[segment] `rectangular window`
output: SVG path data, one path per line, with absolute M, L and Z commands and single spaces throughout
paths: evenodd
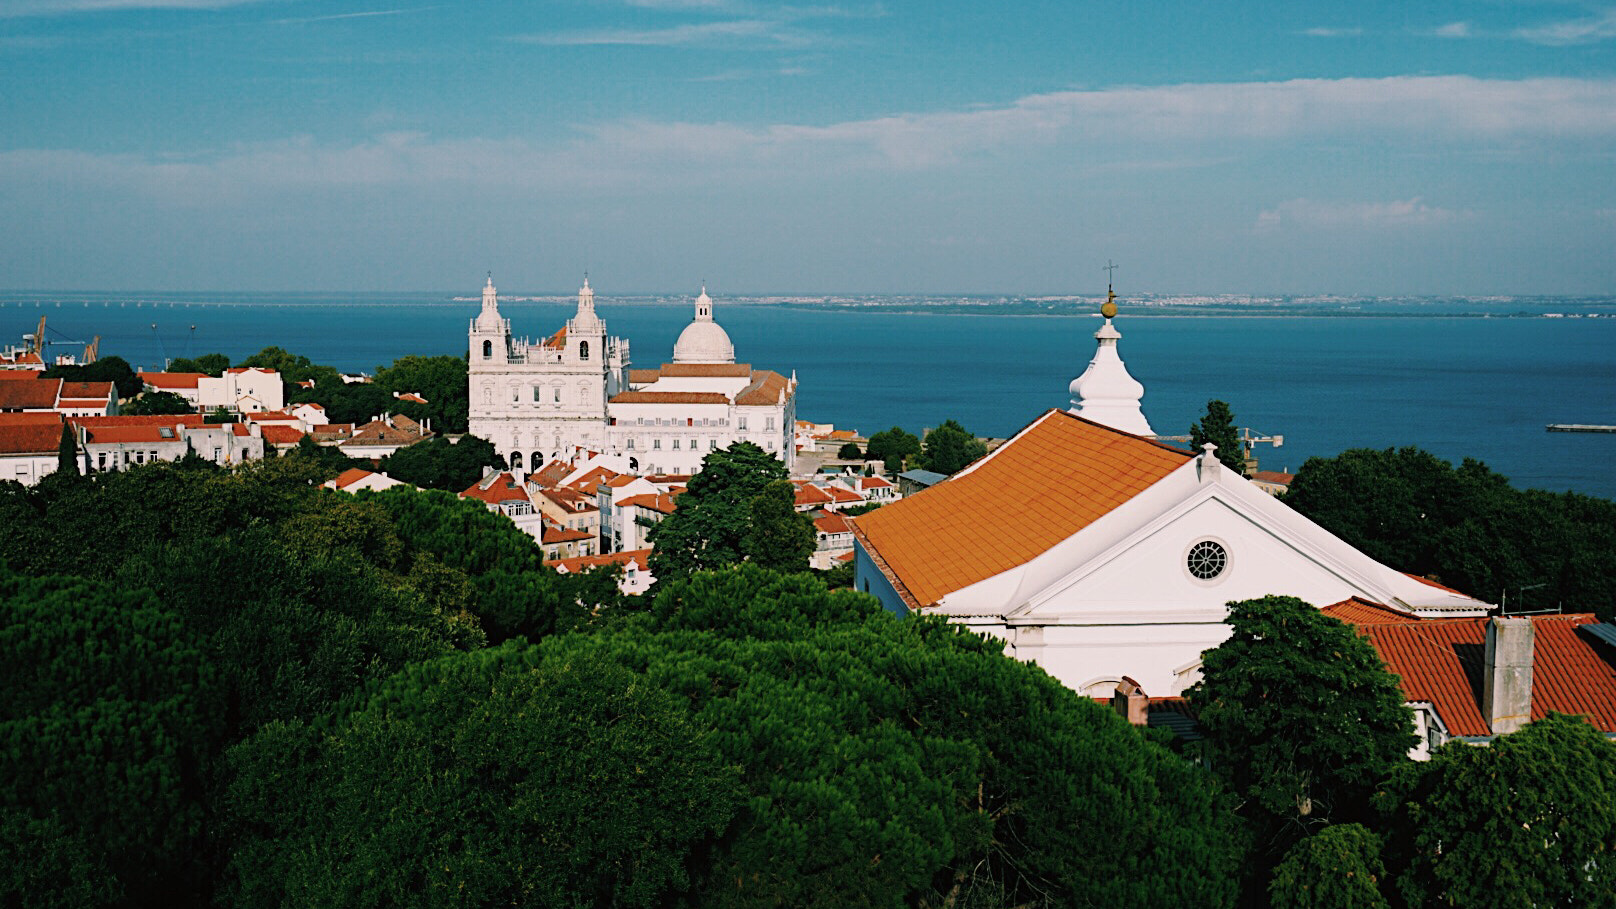
M 222 448 L 216 446 L 213 450 L 213 460 L 217 463 L 222 463 Z
M 626 440 L 626 449 L 631 450 L 635 450 L 635 439 L 631 437 Z
M 775 422 L 774 417 L 770 416 L 765 419 L 765 430 L 773 430 L 775 427 Z
M 672 450 L 680 450 L 680 440 L 676 438 L 672 440 Z
M 658 438 L 653 440 L 653 450 L 660 450 L 662 446 L 661 443 L 662 439 Z
M 744 415 L 740 417 L 738 417 L 737 428 L 742 431 L 747 430 L 747 419 Z
M 532 395 L 534 403 L 541 403 L 541 389 L 537 386 L 532 386 Z
M 557 385 L 553 390 L 554 403 L 561 404 L 561 388 Z
M 716 450 L 718 446 L 716 439 L 708 439 L 709 443 L 708 446 L 709 450 Z
M 695 451 L 698 447 L 698 440 L 693 438 L 689 440 L 689 446 L 690 450 Z

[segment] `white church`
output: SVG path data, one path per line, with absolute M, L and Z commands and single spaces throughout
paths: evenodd
M 1201 654 L 1227 638 L 1226 603 L 1274 594 L 1296 596 L 1321 608 L 1351 600 L 1371 602 L 1414 618 L 1486 616 L 1491 605 L 1376 562 L 1222 465 L 1211 445 L 1196 453 L 1157 442 L 1140 406 L 1144 390 L 1119 357 L 1114 298 L 1105 305 L 1094 358 L 1071 386 L 1071 408 L 1045 412 L 995 451 L 930 489 L 854 519 L 856 585 L 896 613 L 933 613 L 1005 640 L 1007 654 L 1035 662 L 1069 687 L 1089 696 L 1108 697 L 1128 678 L 1150 696 L 1178 696 L 1200 678 Z
M 631 369 L 628 341 L 608 335 L 587 279 L 579 291 L 576 312 L 559 330 L 537 342 L 513 337 L 509 320 L 500 315 L 497 292 L 490 276 L 482 292 L 481 311 L 469 325 L 469 433 L 491 441 L 515 471 L 536 471 L 552 459 L 570 463 L 592 455 L 615 455 L 627 471 L 643 474 L 695 474 L 707 452 L 747 440 L 780 458 L 790 471 L 795 465 L 796 378 L 735 362 L 734 344 L 713 315 L 713 302 L 704 289 L 696 299 L 694 316 L 674 344 L 671 360 L 654 369 Z

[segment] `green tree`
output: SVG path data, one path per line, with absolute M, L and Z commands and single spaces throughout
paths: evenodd
M 811 519 L 795 510 L 795 488 L 789 480 L 781 479 L 770 483 L 747 503 L 746 528 L 739 545 L 747 560 L 768 569 L 786 572 L 806 571 L 816 546 L 816 534 Z
M 485 467 L 504 468 L 504 462 L 490 441 L 464 434 L 454 443 L 441 435 L 399 450 L 381 461 L 380 469 L 391 477 L 419 487 L 459 492 L 469 488 L 483 476 Z
M 339 447 L 318 444 L 306 433 L 290 451 L 280 460 L 290 462 L 278 466 L 282 470 L 303 469 L 307 471 L 308 478 L 318 485 L 334 478 L 344 471 L 356 467 L 370 469 L 372 465 L 368 462 L 348 457 Z
M 158 391 L 146 391 L 133 400 L 120 404 L 120 413 L 131 415 L 187 415 L 196 413 L 196 407 L 182 396 L 172 392 Z
M 905 459 L 917 456 L 922 452 L 921 443 L 919 439 L 899 427 L 895 426 L 888 430 L 876 433 L 870 437 L 866 446 L 866 457 L 873 460 L 878 459 L 883 461 L 886 468 L 889 472 L 903 471 Z
M 116 355 L 99 358 L 92 364 L 66 366 L 60 365 L 48 367 L 41 375 L 45 379 L 57 378 L 80 382 L 112 382 L 116 387 L 120 400 L 128 400 L 140 394 L 144 389 L 144 383 L 135 373 L 127 361 Z
M 654 548 L 650 559 L 652 572 L 658 580 L 739 563 L 748 556 L 745 541 L 751 533 L 751 503 L 773 482 L 787 480 L 785 465 L 752 442 L 738 442 L 705 456 L 702 468 L 690 481 L 685 492 L 678 497 L 676 511 L 651 530 L 649 538 Z
M 1255 824 L 1260 852 L 1270 863 L 1311 830 L 1332 822 L 1363 820 L 1368 816 L 1368 798 L 1380 779 L 1407 760 L 1406 753 L 1415 743 L 1412 719 L 1396 676 L 1388 672 L 1372 646 L 1346 625 L 1293 597 L 1273 596 L 1229 604 L 1230 638 L 1202 656 L 1202 680 L 1185 693 L 1205 732 L 1204 756 L 1243 801 L 1242 814 Z
M 317 728 L 300 724 L 273 724 L 231 754 L 230 812 L 238 824 L 235 904 L 242 906 L 325 905 L 494 906 L 656 906 L 689 883 L 688 863 L 727 824 L 740 797 L 734 772 L 717 758 L 712 741 L 672 695 L 612 662 L 543 659 L 519 641 L 495 650 L 460 655 L 408 668 L 373 687 L 358 707 Z
M 1277 867 L 1268 889 L 1270 909 L 1389 909 L 1389 903 L 1380 890 L 1387 876 L 1380 854 L 1380 841 L 1374 833 L 1359 823 L 1335 824 L 1296 843 Z
M 207 424 L 226 424 L 239 422 L 238 415 L 227 410 L 222 406 L 218 406 L 204 416 L 204 422 Z
M 1383 450 L 1353 449 L 1333 458 L 1311 458 L 1303 465 L 1285 498 L 1289 505 L 1370 556 L 1400 570 L 1431 578 L 1493 603 L 1508 598 L 1511 609 L 1573 603 L 1608 620 L 1616 616 L 1616 571 L 1607 555 L 1616 549 L 1616 502 L 1575 494 L 1513 489 L 1506 478 L 1467 458 L 1458 468 L 1417 448 Z
M 1437 750 L 1429 762 L 1405 765 L 1377 798 L 1389 835 L 1385 854 L 1398 888 L 1409 905 L 1468 907 L 1616 907 L 1616 745 L 1583 719 L 1552 714 L 1511 735 L 1496 737 L 1487 748 L 1452 742 Z
M 177 372 L 202 373 L 216 378 L 221 376 L 231 365 L 230 359 L 222 353 L 208 353 L 195 358 L 175 358 L 169 362 L 166 371 Z
M 1190 426 L 1190 445 L 1193 450 L 1200 451 L 1202 446 L 1209 442 L 1215 445 L 1218 458 L 1225 465 L 1242 476 L 1246 475 L 1243 445 L 1229 405 L 1222 400 L 1212 400 L 1207 403 L 1207 410 L 1201 420 Z
M 857 444 L 853 442 L 847 442 L 842 445 L 838 451 L 837 458 L 844 460 L 858 460 L 863 458 L 863 453 Z
M 343 386 L 340 373 L 333 367 L 313 363 L 308 357 L 291 353 L 278 346 L 269 346 L 241 361 L 237 366 L 247 368 L 259 368 L 273 370 L 280 374 L 287 400 L 305 400 L 296 396 L 303 390 L 299 383 L 313 379 L 317 388 Z M 353 422 L 350 420 L 340 420 L 333 417 L 333 422 Z
M 60 436 L 57 459 L 56 472 L 65 476 L 71 475 L 75 476 L 79 474 L 79 464 L 77 438 L 72 424 L 64 422 Z
M 1066 906 L 1232 905 L 1241 840 L 1212 775 L 1139 734 L 1116 715 L 1054 681 L 1038 667 L 1006 658 L 1001 644 L 938 619 L 897 619 L 862 593 L 828 591 L 808 574 L 781 575 L 748 565 L 671 580 L 660 588 L 648 610 L 591 635 L 556 636 L 540 645 L 548 660 L 564 654 L 572 663 L 619 662 L 673 692 L 713 734 L 724 762 L 739 766 L 748 798 L 708 862 L 690 902 L 704 907 L 978 905 Z
M 925 435 L 920 463 L 924 469 L 947 475 L 955 473 L 987 453 L 986 445 L 969 432 L 955 420 L 949 419 Z
M 463 433 L 468 431 L 469 409 L 468 363 L 465 356 L 410 356 L 397 358 L 390 367 L 378 367 L 374 383 L 390 392 L 419 394 L 427 400 L 424 416 L 433 419 L 433 430 L 442 433 Z
M 8 860 L 0 874 L 0 901 L 8 905 L 67 904 L 78 894 L 107 905 L 118 892 L 129 905 L 176 905 L 197 899 L 206 889 L 203 791 L 209 778 L 209 753 L 219 739 L 223 711 L 203 649 L 179 618 L 147 590 L 68 577 L 26 578 L 0 572 L 0 691 L 0 742 L 0 839 L 7 843 Z

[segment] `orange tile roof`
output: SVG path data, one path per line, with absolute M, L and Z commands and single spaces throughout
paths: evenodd
M 372 475 L 374 472 L 358 468 L 349 468 L 338 475 L 332 482 L 337 489 L 343 489 Z
M 559 460 L 552 460 L 545 464 L 539 471 L 532 473 L 529 477 L 529 482 L 542 487 L 555 487 L 573 470 L 571 466 Z
M 283 411 L 261 411 L 244 414 L 243 418 L 251 422 L 301 422 L 301 418 L 293 414 Z
M 1354 597 L 1347 600 L 1321 608 L 1321 613 L 1350 624 L 1397 622 L 1419 622 L 1424 620 L 1419 616 L 1397 610 L 1382 604 Z
M 663 377 L 749 377 L 753 375 L 750 364 L 718 364 L 664 363 L 656 372 Z
M 594 539 L 594 535 L 586 531 L 569 529 L 546 523 L 543 528 L 541 543 L 559 543 Z
M 620 393 L 608 399 L 614 404 L 635 403 L 700 404 L 729 404 L 729 398 L 722 393 L 714 392 L 629 391 Z
M 794 505 L 799 506 L 819 505 L 831 502 L 831 496 L 823 489 L 810 483 L 803 482 L 797 485 L 794 501 Z
M 651 549 L 636 550 L 591 556 L 584 556 L 554 560 L 550 564 L 558 569 L 570 573 L 606 565 L 625 565 L 632 564 L 641 569 L 647 567 Z
M 28 412 L 0 413 L 0 426 L 35 425 L 49 425 L 59 427 L 66 418 L 61 413 L 54 411 L 26 411 Z M 81 418 L 72 418 L 76 420 Z
M 640 494 L 623 500 L 615 504 L 623 507 L 634 506 L 642 507 L 665 514 L 670 514 L 676 509 L 675 496 L 668 494 Z
M 144 383 L 158 389 L 166 389 L 183 388 L 194 389 L 198 388 L 200 380 L 207 377 L 205 373 L 167 372 L 142 372 L 137 374 Z
M 888 488 L 895 485 L 883 478 L 870 476 L 872 477 L 860 477 L 858 481 L 861 488 L 865 489 Z
M 594 495 L 600 485 L 618 476 L 615 472 L 603 467 L 598 466 L 591 469 L 573 482 L 570 487 L 590 495 Z
M 660 378 L 660 371 L 655 369 L 630 369 L 628 380 L 631 384 L 649 384 L 655 382 Z
M 847 533 L 852 529 L 846 517 L 837 512 L 830 512 L 821 517 L 814 520 L 814 524 L 818 532 L 830 534 Z
M 865 502 L 865 498 L 856 493 L 838 486 L 830 486 L 825 490 L 830 497 L 832 501 L 845 504 L 858 503 Z
M 1250 479 L 1259 482 L 1264 482 L 1277 485 L 1289 486 L 1294 478 L 1293 474 L 1280 471 L 1259 471 L 1252 472 Z
M 116 394 L 114 383 L 110 382 L 93 382 L 63 381 L 61 387 L 60 394 L 62 398 L 98 400 L 104 402 Z
M 41 379 L 33 382 L 7 382 L 0 385 L 0 410 L 15 409 L 49 410 L 55 407 L 62 383 L 61 379 Z
M 169 426 L 182 425 L 193 428 L 205 426 L 205 416 L 201 414 L 189 413 L 177 415 L 111 415 L 77 416 L 68 418 L 73 424 L 92 429 L 119 426 Z
M 1193 454 L 1104 426 L 1057 409 L 1043 415 L 971 469 L 914 495 L 854 519 L 854 531 L 869 551 L 876 550 L 899 591 L 913 597 L 912 608 L 932 606 L 947 594 L 1020 565 L 1064 541 L 1190 461 Z
M 12 380 L 33 381 L 39 378 L 42 374 L 42 370 L 0 368 L 0 380 Z M 8 362 L 1 358 L 0 362 Z
M 183 437 L 173 433 L 169 427 L 154 425 L 116 425 L 89 430 L 87 442 L 91 444 L 170 443 L 181 441 Z M 169 428 L 169 434 L 165 436 L 163 430 Z
M 553 349 L 564 349 L 566 345 L 567 330 L 564 326 L 542 342 L 542 347 Z
M 268 425 L 262 427 L 261 434 L 266 443 L 274 445 L 296 445 L 306 433 L 295 426 L 283 425 Z
M 1452 736 L 1482 736 L 1492 734 L 1481 711 L 1481 681 L 1487 617 L 1452 619 L 1428 619 L 1415 622 L 1360 623 L 1355 627 L 1371 641 L 1390 670 L 1401 677 L 1406 700 L 1431 702 Z M 1606 732 L 1616 732 L 1616 665 L 1601 655 L 1594 644 L 1575 631 L 1578 626 L 1598 623 L 1591 614 L 1532 617 L 1534 636 L 1533 681 L 1531 719 L 1540 719 L 1550 711 L 1587 715 L 1597 727 Z
M 0 425 L 0 454 L 45 454 L 57 452 L 62 433 L 60 424 L 39 423 Z
M 498 505 L 510 501 L 531 501 L 524 487 L 516 483 L 510 473 L 504 472 L 485 477 L 461 493 L 462 497 L 475 499 L 490 504 Z
M 768 405 L 782 403 L 789 383 L 785 377 L 776 372 L 764 370 L 752 373 L 752 382 L 736 396 L 735 403 L 739 405 Z

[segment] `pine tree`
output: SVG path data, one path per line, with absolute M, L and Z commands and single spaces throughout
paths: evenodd
M 1243 446 L 1230 407 L 1226 402 L 1214 399 L 1208 402 L 1205 417 L 1190 427 L 1190 441 L 1192 449 L 1199 451 L 1205 443 L 1210 442 L 1215 445 L 1218 458 L 1224 464 L 1242 476 L 1246 475 Z

